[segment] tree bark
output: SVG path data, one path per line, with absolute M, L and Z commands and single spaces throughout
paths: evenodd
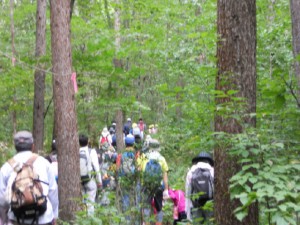
M 292 21 L 292 31 L 293 47 L 293 51 L 294 57 L 296 60 L 294 64 L 295 73 L 297 82 L 297 94 L 296 98 L 298 107 L 300 108 L 300 61 L 299 56 L 300 52 L 300 13 L 299 15 L 300 9 L 300 1 L 298 0 L 290 0 L 291 19 Z M 298 56 L 298 59 L 295 58 L 297 58 Z
M 216 97 L 215 101 L 216 105 L 215 126 L 215 131 L 235 134 L 243 132 L 244 127 L 243 124 L 248 124 L 254 127 L 256 122 L 255 118 L 249 115 L 256 112 L 256 0 L 239 1 L 233 0 L 218 0 L 218 10 L 217 27 L 219 39 L 217 47 L 217 63 L 218 73 L 216 79 L 216 90 L 222 91 L 227 94 L 229 90 L 236 90 L 237 94 L 233 97 L 241 97 L 242 101 L 236 102 L 230 97 Z M 248 216 L 241 222 L 236 219 L 234 215 L 234 209 L 239 206 L 239 202 L 230 200 L 229 180 L 235 173 L 241 169 L 238 163 L 227 154 L 228 150 L 225 145 L 219 145 L 214 151 L 215 159 L 215 217 L 218 225 L 235 225 L 239 224 L 252 225 L 258 225 L 258 208 L 256 203 L 250 206 Z M 229 107 L 233 105 L 232 111 L 226 114 L 218 110 L 222 107 Z M 236 120 L 233 114 L 237 114 L 243 119 L 240 121 Z M 244 105 L 241 109 L 233 104 Z
M 43 150 L 44 130 L 44 106 L 45 84 L 45 73 L 43 63 L 38 62 L 37 67 L 34 74 L 34 97 L 33 120 L 33 133 L 35 149 L 35 152 L 38 152 L 39 150 Z M 47 0 L 37 0 L 36 24 L 36 48 L 35 55 L 38 60 L 42 56 L 44 56 L 46 52 L 46 14 Z
M 75 217 L 75 213 L 79 208 L 80 203 L 77 199 L 81 199 L 81 188 L 79 162 L 79 144 L 77 128 L 77 123 L 75 105 L 75 94 L 71 80 L 72 66 L 72 60 L 70 34 L 70 0 L 60 1 L 62 0 L 52 0 L 50 5 L 51 21 L 51 34 L 53 83 L 54 103 L 55 125 L 57 133 L 58 162 L 59 178 L 58 182 L 59 190 L 60 212 L 60 217 L 62 220 L 71 222 Z

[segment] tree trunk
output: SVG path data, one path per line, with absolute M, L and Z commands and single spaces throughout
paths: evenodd
M 45 83 L 45 73 L 43 63 L 37 63 L 37 67 L 34 74 L 34 97 L 33 120 L 33 133 L 35 149 L 35 152 L 38 152 L 38 150 L 43 150 L 44 128 L 44 105 Z M 45 55 L 46 51 L 46 14 L 47 0 L 37 0 L 36 24 L 36 50 L 35 55 L 38 60 L 40 57 Z M 41 70 L 37 68 L 43 68 Z
M 294 62 L 295 72 L 297 83 L 297 90 L 298 90 L 296 98 L 298 106 L 299 108 L 300 106 L 300 61 L 299 57 L 300 51 L 300 13 L 299 15 L 300 9 L 300 1 L 298 0 L 290 0 L 290 5 L 292 24 L 292 29 L 293 49 L 293 53 L 296 60 L 297 56 L 299 58 Z
M 120 37 L 121 22 L 120 13 L 121 15 L 120 6 L 120 2 L 119 0 L 115 0 L 115 5 L 116 5 L 115 9 L 114 18 L 115 41 L 115 47 L 116 57 L 121 47 L 121 35 Z M 125 147 L 123 139 L 123 112 L 121 108 L 117 109 L 116 116 L 115 121 L 116 119 L 116 128 L 117 146 L 117 151 L 119 151 L 125 148 Z M 113 61 L 115 68 L 123 68 L 123 64 L 122 60 L 115 57 Z M 118 95 L 120 95 L 121 91 L 122 90 L 118 90 Z
M 217 23 L 219 39 L 217 50 L 217 60 L 218 74 L 216 80 L 216 89 L 228 93 L 229 90 L 237 90 L 235 97 L 240 97 L 243 99 L 239 103 L 228 97 L 216 97 L 215 101 L 216 105 L 215 128 L 215 132 L 224 132 L 234 134 L 243 132 L 243 127 L 242 123 L 250 124 L 251 126 L 255 126 L 256 120 L 248 114 L 256 112 L 256 0 L 241 1 L 231 0 L 218 0 L 218 16 Z M 219 145 L 215 150 L 215 217 L 218 225 L 235 225 L 239 224 L 254 225 L 258 225 L 258 208 L 256 203 L 250 206 L 248 216 L 241 222 L 236 219 L 234 215 L 234 210 L 239 204 L 239 202 L 230 200 L 229 180 L 236 172 L 240 170 L 237 160 L 233 159 L 227 154 L 228 150 L 225 145 Z M 242 110 L 234 106 L 231 112 L 226 114 L 221 112 L 220 108 L 243 103 L 244 103 Z M 235 120 L 233 113 L 241 116 L 242 121 Z
M 72 66 L 70 32 L 70 0 L 61 1 L 59 0 L 52 0 L 50 5 L 51 21 L 51 43 L 52 49 L 53 83 L 54 105 L 54 111 L 56 124 L 55 125 L 57 133 L 58 162 L 59 178 L 58 182 L 59 190 L 60 212 L 60 217 L 62 220 L 71 222 L 75 217 L 75 213 L 79 208 L 80 203 L 77 199 L 81 199 L 81 188 L 79 162 L 79 144 L 77 128 L 77 123 L 75 107 L 75 94 L 71 80 Z
M 117 145 L 117 151 L 119 152 L 123 149 L 125 148 L 123 136 L 123 113 L 121 109 L 119 109 L 118 111 L 117 109 L 115 121 L 116 121 L 116 129 Z

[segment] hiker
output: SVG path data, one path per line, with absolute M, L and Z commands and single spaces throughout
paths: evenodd
M 134 123 L 132 125 L 132 134 L 135 138 L 140 139 L 141 139 L 141 132 L 139 127 L 138 124 Z
M 137 177 L 136 172 L 135 159 L 134 138 L 132 134 L 128 134 L 125 138 L 125 149 L 121 151 L 118 155 L 116 165 L 117 165 L 118 185 L 118 194 L 121 198 L 120 200 L 122 212 L 125 214 L 126 221 L 128 224 L 137 223 L 136 218 L 131 215 L 130 209 L 136 206 L 136 200 L 135 202 L 136 195 Z
M 142 209 L 143 219 L 146 224 L 149 224 L 151 214 L 152 204 L 152 198 L 155 206 L 156 214 L 156 225 L 161 225 L 163 220 L 163 213 L 162 209 L 163 205 L 163 200 L 169 198 L 168 189 L 168 175 L 167 173 L 169 169 L 166 161 L 164 157 L 160 153 L 160 144 L 158 140 L 149 138 L 149 142 L 147 146 L 144 146 L 142 152 L 143 152 L 137 160 L 137 164 L 141 175 L 141 181 Z
M 112 137 L 110 133 L 107 128 L 108 127 L 104 127 L 101 133 L 99 140 L 99 148 L 101 148 L 101 145 L 107 142 L 110 145 L 112 145 Z
M 131 118 L 127 118 L 127 122 L 124 124 L 123 131 L 124 135 L 126 136 L 130 133 L 132 133 L 132 123 Z
M 96 150 L 88 147 L 88 138 L 85 134 L 80 134 L 79 137 L 79 141 L 80 147 L 79 151 L 80 155 L 80 169 L 82 188 L 82 194 L 84 197 L 84 201 L 87 205 L 87 211 L 88 215 L 93 215 L 94 211 L 94 204 L 96 200 L 97 189 L 100 189 L 102 186 L 102 182 L 100 170 Z
M 114 121 L 112 121 L 111 125 L 108 130 L 109 130 L 109 131 L 112 137 L 116 132 L 116 122 Z
M 43 157 L 33 153 L 32 151 L 34 147 L 32 134 L 28 131 L 19 131 L 14 136 L 14 143 L 17 153 L 1 167 L 2 178 L 0 182 L 0 205 L 4 206 L 8 212 L 8 218 L 11 224 L 17 225 L 20 224 L 56 224 L 56 220 L 58 217 L 58 190 L 54 175 L 49 162 Z M 33 185 L 35 188 L 33 192 L 28 189 L 19 189 L 19 185 Z M 39 202 L 33 203 L 33 198 L 26 198 L 27 194 L 34 195 L 34 199 L 39 198 Z M 26 176 L 31 179 L 20 179 L 20 176 Z M 32 204 L 33 208 L 28 209 L 26 204 Z M 32 184 L 32 179 L 36 179 L 36 182 Z M 11 204 L 7 202 L 11 200 Z
M 99 203 L 102 205 L 109 205 L 110 203 L 108 196 L 111 190 L 114 190 L 116 186 L 115 181 L 115 177 L 114 177 L 116 170 L 116 162 L 117 154 L 113 146 L 109 146 L 108 143 L 105 143 L 100 150 L 101 152 L 101 162 L 100 166 L 102 177 L 102 185 L 103 191 L 102 189 L 101 197 Z
M 144 137 L 144 132 L 146 129 L 146 125 L 141 117 L 139 120 L 138 126 L 140 130 L 141 134 L 141 138 L 143 141 Z
M 47 156 L 45 157 L 50 163 L 52 169 L 55 176 L 56 181 L 58 181 L 58 174 L 57 153 L 56 142 L 54 139 L 52 142 L 51 149 L 51 153 Z
M 207 210 L 203 209 L 203 207 L 206 203 L 208 201 L 213 199 L 213 188 L 214 170 L 213 165 L 214 167 L 214 162 L 210 154 L 206 152 L 201 152 L 200 154 L 192 159 L 192 164 L 193 164 L 191 168 L 188 172 L 186 178 L 185 191 L 186 189 L 186 207 L 187 217 L 189 220 L 193 220 L 194 224 L 201 224 L 208 220 L 212 216 L 212 212 Z
M 173 218 L 174 220 L 173 225 L 177 225 L 179 223 L 177 222 L 182 222 L 182 221 L 187 219 L 187 217 L 185 209 L 185 193 L 181 190 L 179 190 L 169 189 L 168 192 L 170 198 L 173 202 Z

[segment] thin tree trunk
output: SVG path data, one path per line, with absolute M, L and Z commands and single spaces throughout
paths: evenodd
M 239 102 L 234 101 L 231 97 L 216 97 L 215 101 L 217 109 L 224 107 L 232 107 L 232 112 L 220 112 L 216 109 L 215 124 L 215 132 L 225 132 L 231 134 L 235 134 L 243 132 L 244 128 L 243 123 L 254 126 L 257 120 L 249 115 L 256 112 L 256 0 L 241 1 L 231 0 L 218 0 L 218 17 L 217 21 L 219 40 L 217 48 L 217 60 L 218 74 L 216 80 L 216 90 L 222 91 L 226 93 L 230 90 L 237 90 L 238 92 L 235 97 L 240 97 L 244 99 Z M 250 206 L 248 216 L 241 222 L 236 219 L 234 215 L 234 209 L 239 206 L 239 201 L 230 201 L 229 179 L 241 169 L 236 159 L 230 158 L 226 145 L 219 145 L 215 150 L 215 198 L 215 217 L 218 225 L 237 225 L 241 224 L 248 225 L 258 225 L 258 205 L 254 204 Z M 237 114 L 241 116 L 241 121 L 236 120 L 233 114 Z
M 57 133 L 56 141 L 58 150 L 58 162 L 59 178 L 58 182 L 59 190 L 60 212 L 60 218 L 65 221 L 71 222 L 75 217 L 75 212 L 79 210 L 80 201 L 77 200 L 81 198 L 81 188 L 79 163 L 79 144 L 77 128 L 77 122 L 75 106 L 75 95 L 73 86 L 71 81 L 72 67 L 72 62 L 70 26 L 70 8 L 71 4 L 70 0 L 60 1 L 62 0 L 52 0 L 50 5 L 51 19 L 51 43 L 52 49 L 53 83 L 54 102 L 55 126 Z
M 45 78 L 44 63 L 37 63 L 37 67 L 34 74 L 34 97 L 33 120 L 33 133 L 35 148 L 35 152 L 38 152 L 38 150 L 43 150 L 44 130 L 44 106 L 45 84 Z M 47 0 L 37 0 L 36 24 L 36 48 L 35 55 L 37 59 L 45 55 L 46 51 L 46 14 Z
M 10 13 L 11 27 L 10 25 L 11 33 L 11 39 L 12 57 L 12 63 L 14 67 L 15 65 L 15 61 L 16 53 L 14 39 L 14 0 L 10 0 Z M 17 113 L 15 109 L 13 109 L 12 114 L 13 132 L 14 133 L 16 133 L 17 127 Z M 13 103 L 16 104 L 16 92 L 14 87 L 14 90 Z
M 104 0 L 104 4 L 106 16 L 107 17 L 108 27 L 111 28 L 112 28 L 112 23 L 109 10 L 108 5 L 108 0 Z
M 120 12 L 121 14 L 120 7 L 120 2 L 119 0 L 115 0 L 116 7 L 115 10 L 114 26 L 115 34 L 115 51 L 116 56 L 114 59 L 114 66 L 117 68 L 123 68 L 123 64 L 122 60 L 117 58 L 118 52 L 120 51 L 121 45 L 121 38 L 120 34 L 121 24 Z M 123 132 L 123 112 L 121 108 L 117 109 L 116 116 L 115 121 L 116 119 L 116 127 L 117 145 L 117 150 L 119 151 L 123 149 L 124 149 Z M 122 92 L 118 89 L 118 93 Z
M 299 15 L 300 9 L 300 1 L 298 0 L 290 0 L 290 5 L 292 24 L 292 28 L 293 48 L 293 52 L 295 60 L 294 66 L 297 83 L 297 95 L 295 96 L 296 98 L 298 107 L 300 108 L 300 58 L 299 60 L 300 52 L 300 13 Z

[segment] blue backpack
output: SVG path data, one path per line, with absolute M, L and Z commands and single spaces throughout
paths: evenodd
M 123 152 L 121 156 L 121 160 L 119 170 L 119 174 L 120 176 L 124 176 L 133 175 L 135 172 L 135 156 L 134 152 Z
M 148 161 L 146 164 L 145 169 L 143 173 L 143 185 L 149 190 L 154 192 L 159 188 L 160 188 L 162 180 L 162 169 L 160 164 L 157 160 L 153 159 L 148 159 Z

